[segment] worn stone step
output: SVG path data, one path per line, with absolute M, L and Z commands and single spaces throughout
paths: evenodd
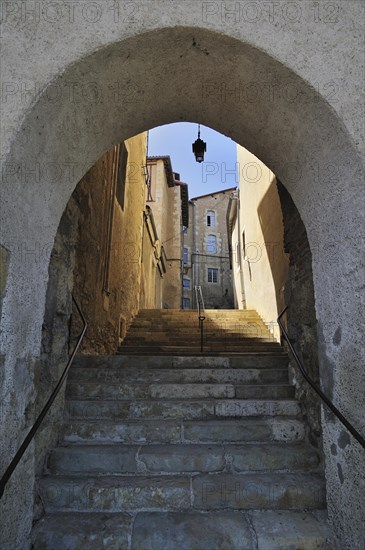
M 237 322 L 228 323 L 223 321 L 221 322 L 216 322 L 206 321 L 203 326 L 203 330 L 204 334 L 214 334 L 228 336 L 235 336 L 246 332 L 251 336 L 255 335 L 261 331 L 265 334 L 270 332 L 268 327 L 262 323 L 258 323 L 254 321 Z M 128 334 L 142 335 L 145 334 L 157 334 L 161 333 L 162 335 L 171 334 L 172 329 L 174 333 L 183 334 L 200 334 L 201 330 L 197 322 L 186 324 L 177 323 L 175 327 L 173 323 L 160 323 L 151 321 L 150 323 L 140 323 L 142 324 L 133 323 L 128 330 Z
M 200 339 L 201 337 L 199 333 L 185 334 L 172 333 L 166 334 L 158 332 L 159 333 L 130 334 L 125 337 L 122 344 L 143 343 L 165 343 L 168 345 L 169 343 L 185 345 L 193 344 L 194 345 L 200 345 Z M 269 336 L 263 336 L 251 337 L 240 334 L 235 335 L 209 334 L 204 333 L 204 344 L 213 344 L 219 345 L 223 344 L 242 345 L 255 345 L 258 343 L 277 343 L 274 339 Z
M 153 445 L 75 445 L 63 447 L 58 447 L 49 453 L 46 467 L 48 472 L 54 474 L 122 474 L 127 473 L 154 474 L 196 472 L 221 472 L 225 471 L 243 472 L 267 470 L 276 471 L 313 471 L 317 469 L 320 463 L 320 454 L 308 445 L 302 444 L 254 444 L 248 443 L 244 445 L 220 444 L 201 445 L 195 444 Z
M 119 354 L 120 352 L 129 354 L 138 353 L 141 355 L 144 353 L 153 354 L 158 354 L 162 352 L 168 354 L 175 353 L 181 355 L 187 354 L 191 355 L 195 355 L 200 352 L 200 347 L 192 344 L 179 346 L 180 345 L 151 344 L 150 342 L 145 344 L 140 343 L 135 345 L 121 344 L 118 349 Z M 270 353 L 270 355 L 277 353 L 282 353 L 282 348 L 277 344 L 272 344 L 271 348 L 269 344 L 258 344 L 254 346 L 230 345 L 207 345 L 204 346 L 204 354 L 214 353 L 224 355 L 231 353 L 243 354 L 244 353 Z
M 87 381 L 70 381 L 67 385 L 66 396 L 70 399 L 80 398 L 97 399 L 132 399 L 130 398 L 142 399 L 151 398 L 155 399 L 168 398 L 193 399 L 200 398 L 204 399 L 211 398 L 219 398 L 264 399 L 262 398 L 275 399 L 294 397 L 294 387 L 288 384 L 280 385 L 270 384 L 264 385 L 254 384 L 240 385 L 215 383 L 211 384 L 203 383 L 155 383 L 149 384 L 135 383 L 137 384 L 129 383 L 111 384 Z
M 264 509 L 279 510 L 320 509 L 325 506 L 325 486 L 322 476 L 317 474 L 291 473 L 215 474 L 148 476 L 75 476 L 47 475 L 38 480 L 38 490 L 46 512 L 69 511 L 99 512 L 103 511 L 116 512 L 128 512 L 134 510 L 189 510 L 193 501 L 193 508 L 203 510 L 230 509 Z
M 327 522 L 325 517 L 309 512 L 281 511 L 223 511 L 206 513 L 196 512 L 172 512 L 168 513 L 154 512 L 143 512 L 138 514 L 133 525 L 132 538 L 132 550 L 219 550 L 250 550 L 255 548 L 262 550 L 334 550 L 334 546 Z
M 185 383 L 176 384 L 172 383 L 154 384 L 127 384 L 125 383 L 116 385 L 102 384 L 98 382 L 69 382 L 67 386 L 67 397 L 72 399 L 74 398 L 117 399 L 146 398 L 166 398 L 170 399 L 175 398 L 185 399 L 208 398 L 228 398 L 235 397 L 235 387 L 231 384 L 223 384 L 217 383 L 213 384 L 197 383 L 193 384 Z
M 176 315 L 187 316 L 197 316 L 197 309 L 186 310 L 169 308 L 163 309 L 140 309 L 137 316 L 145 316 L 143 315 L 152 316 Z M 205 309 L 205 314 L 210 316 L 215 315 L 223 315 L 227 316 L 232 315 L 238 316 L 242 315 L 243 316 L 247 314 L 254 314 L 258 316 L 257 310 L 252 309 Z
M 299 402 L 291 399 L 273 400 L 242 400 L 238 399 L 182 400 L 121 400 L 74 400 L 68 399 L 66 403 L 66 417 L 70 419 L 102 419 L 125 418 L 173 418 L 198 419 L 226 417 L 267 416 L 274 416 L 278 415 L 295 416 L 301 414 Z
M 214 337 L 224 339 L 224 340 L 268 338 L 274 340 L 273 336 L 267 328 L 263 326 L 258 327 L 252 324 L 249 326 L 219 326 L 215 327 L 205 326 L 203 334 L 205 339 L 210 339 Z M 151 324 L 151 327 L 141 327 L 133 326 L 129 329 L 126 337 L 148 338 L 159 339 L 167 339 L 175 337 L 186 338 L 197 338 L 201 336 L 201 332 L 199 327 L 189 327 L 185 326 L 181 327 L 159 327 Z
M 251 383 L 261 383 L 266 384 L 273 383 L 284 384 L 288 382 L 288 368 L 273 368 L 221 369 L 217 368 L 185 369 L 150 369 L 138 367 L 131 369 L 104 367 L 97 369 L 82 367 L 77 368 L 71 368 L 68 377 L 68 383 L 77 381 L 105 383 L 113 384 L 117 383 L 169 383 L 173 382 L 178 383 L 219 383 L 223 384 L 230 383 L 242 384 Z
M 99 512 L 105 511 L 112 512 L 127 512 L 135 510 L 189 510 L 191 499 L 191 479 L 187 476 L 96 476 L 88 477 L 74 476 L 48 475 L 39 479 L 37 484 L 40 497 L 46 512 L 68 511 Z
M 123 550 L 128 548 L 134 516 L 123 513 L 108 514 L 102 513 L 65 513 L 59 513 L 49 514 L 41 518 L 33 528 L 31 541 L 33 550 L 100 550 L 104 549 L 113 550 Z
M 289 510 L 312 509 L 321 509 L 325 507 L 325 484 L 322 476 L 318 474 L 289 473 L 279 474 L 271 472 L 259 474 L 218 474 L 212 475 L 206 474 L 194 476 L 192 481 L 193 503 L 194 508 L 207 510 L 218 509 L 270 509 L 274 510 L 281 509 Z
M 143 444 L 148 443 L 207 443 L 230 442 L 234 443 L 279 441 L 284 442 L 303 441 L 305 436 L 305 423 L 300 419 L 281 417 L 253 418 L 247 417 L 242 419 L 206 420 L 162 420 L 164 421 L 145 419 L 114 422 L 109 420 L 95 421 L 75 420 L 64 424 L 63 431 L 63 438 L 66 443 L 88 443 L 92 444 L 129 443 Z
M 182 425 L 184 441 L 197 442 L 256 442 L 275 441 L 282 442 L 303 441 L 305 436 L 305 425 L 302 419 L 282 417 L 274 416 L 276 417 L 256 418 L 247 417 L 242 419 L 229 420 L 231 419 L 219 420 L 185 420 Z
M 156 356 L 152 355 L 139 357 L 134 355 L 128 356 L 129 354 L 110 356 L 77 355 L 71 368 L 71 371 L 80 367 L 99 370 L 101 367 L 108 368 L 129 369 L 144 368 L 153 370 L 162 368 L 175 370 L 180 369 L 192 368 L 197 369 L 207 368 L 214 369 L 220 368 L 227 369 L 260 368 L 286 368 L 288 365 L 288 355 L 284 353 L 279 355 L 246 354 L 241 356 L 231 357 L 226 355 L 218 356 L 193 355 L 189 356 L 173 356 L 169 355 L 163 356 L 158 355 Z
M 118 348 L 118 353 L 132 354 L 141 355 L 145 354 L 149 355 L 154 354 L 156 355 L 161 354 L 170 355 L 174 353 L 181 356 L 186 355 L 196 355 L 201 349 L 197 346 L 188 345 L 184 346 L 148 345 L 143 345 L 141 344 L 136 346 L 122 345 Z M 282 348 L 268 348 L 266 344 L 261 348 L 258 346 L 254 347 L 240 346 L 230 346 L 226 348 L 223 346 L 205 346 L 203 352 L 206 356 L 210 353 L 216 355 L 238 354 L 239 355 L 246 353 L 254 353 L 261 354 L 266 353 L 270 355 L 283 353 Z M 272 345 L 277 346 L 277 343 Z
M 238 351 L 230 350 L 219 350 L 205 350 L 201 354 L 204 358 L 213 357 L 236 358 L 243 358 L 246 356 L 251 356 L 255 355 L 262 358 L 266 356 L 270 358 L 275 357 L 287 357 L 283 351 L 267 351 L 263 350 L 249 351 L 242 349 Z M 123 347 L 119 347 L 116 353 L 118 355 L 138 356 L 141 359 L 145 357 L 149 357 L 152 355 L 156 357 L 171 356 L 174 352 L 174 349 L 161 349 L 155 348 L 151 350 L 143 347 L 128 349 L 123 349 Z M 199 350 L 196 348 L 190 350 L 186 347 L 175 350 L 175 352 L 180 358 L 193 356 L 195 357 L 199 355 Z
M 260 384 L 247 384 L 245 385 L 239 385 L 235 386 L 235 397 L 242 399 L 262 399 L 266 398 L 270 399 L 293 398 L 295 394 L 295 388 L 288 384 L 283 385 L 273 384 L 268 384 L 264 385 Z
M 106 547 L 110 550 L 123 550 L 128 548 L 131 539 L 131 550 L 217 550 L 247 550 L 255 548 L 262 550 L 291 550 L 295 549 L 316 550 L 335 549 L 325 516 L 321 513 L 315 512 L 275 511 L 236 511 L 190 512 L 140 512 L 135 515 L 119 513 L 57 513 L 45 515 L 34 527 L 31 542 L 35 550 L 99 550 Z
M 182 429 L 180 420 L 164 420 L 163 422 L 149 419 L 137 420 L 130 420 L 115 422 L 109 420 L 93 421 L 82 419 L 80 420 L 75 420 L 65 423 L 63 429 L 63 438 L 66 443 L 153 443 L 173 443 L 182 441 Z

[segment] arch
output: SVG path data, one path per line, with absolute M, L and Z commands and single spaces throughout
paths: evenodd
M 362 421 L 361 406 L 354 410 L 353 403 L 361 401 L 362 373 L 359 343 L 361 320 L 357 293 L 362 283 L 358 263 L 361 247 L 361 201 L 357 200 L 362 190 L 360 162 L 355 144 L 337 114 L 313 86 L 266 52 L 227 35 L 202 28 L 175 27 L 152 31 L 100 48 L 69 67 L 46 88 L 25 117 L 3 168 L 2 237 L 5 248 L 10 251 L 10 261 L 3 307 L 4 324 L 3 342 L 6 358 L 4 417 L 14 407 L 24 408 L 31 391 L 26 390 L 13 401 L 15 373 L 19 360 L 26 364 L 30 387 L 32 378 L 31 365 L 39 351 L 47 281 L 49 257 L 61 215 L 78 181 L 101 155 L 117 143 L 154 126 L 181 121 L 198 121 L 228 136 L 254 153 L 276 174 L 290 192 L 304 222 L 313 256 L 313 271 L 320 339 L 321 370 L 331 397 L 335 396 L 344 412 L 361 427 Z M 328 451 L 339 430 L 331 418 L 325 427 L 325 446 Z M 342 322 L 342 340 L 332 338 Z M 22 330 L 14 330 L 19 324 L 19 314 L 24 322 Z M 351 476 L 351 458 L 344 475 Z M 332 495 L 334 506 L 342 507 Z

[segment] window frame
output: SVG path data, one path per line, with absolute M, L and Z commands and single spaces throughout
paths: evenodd
M 207 282 L 210 284 L 219 284 L 219 272 L 218 268 L 208 267 L 207 270 Z M 214 275 L 216 275 L 216 280 L 214 280 Z M 211 280 L 209 280 L 210 278 L 210 274 L 212 275 Z
M 206 216 L 206 223 L 207 227 L 215 227 L 216 225 L 216 214 L 215 210 L 208 210 Z M 213 219 L 213 224 L 212 222 Z
M 212 234 L 209 234 L 207 237 L 206 248 L 206 252 L 209 254 L 216 255 L 218 251 L 218 243 L 217 236 Z M 213 243 L 208 241 L 211 239 L 213 239 L 214 246 L 214 250 L 211 250 L 210 248 L 212 244 Z
M 190 297 L 183 297 L 183 309 L 190 309 L 191 307 L 191 302 Z
M 183 278 L 183 289 L 186 290 L 190 290 L 191 288 L 191 282 L 190 278 L 184 277 Z M 188 284 L 188 286 L 185 286 L 185 282 L 189 283 Z
M 189 248 L 185 246 L 183 248 L 183 265 L 185 265 L 185 266 L 189 265 Z M 185 259 L 185 251 L 186 253 L 186 262 Z

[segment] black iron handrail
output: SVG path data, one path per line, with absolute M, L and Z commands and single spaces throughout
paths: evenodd
M 365 450 L 365 439 L 361 435 L 334 405 L 331 400 L 327 397 L 316 383 L 311 379 L 291 342 L 288 334 L 281 320 L 282 317 L 289 307 L 287 306 L 280 314 L 277 320 L 283 336 L 286 341 L 293 356 L 303 376 L 308 383 L 314 390 L 322 400 L 329 408 L 353 436 Z
M 201 336 L 201 352 L 203 352 L 204 342 L 204 332 L 203 325 L 205 318 L 206 320 L 204 302 L 202 293 L 201 286 L 195 286 L 195 291 L 196 299 L 198 314 L 198 320 Z
M 85 317 L 75 299 L 72 295 L 72 300 L 75 305 L 80 316 L 83 322 L 83 328 L 73 351 L 61 376 L 56 386 L 47 402 L 35 422 L 31 429 L 25 438 L 22 444 L 0 480 L 0 499 L 3 496 L 6 485 L 29 445 L 35 435 L 43 420 L 54 401 L 65 380 L 71 365 L 87 330 L 88 324 Z

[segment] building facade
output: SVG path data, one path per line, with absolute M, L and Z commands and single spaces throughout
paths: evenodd
M 148 188 L 147 204 L 150 213 L 149 217 L 154 226 L 157 239 L 154 245 L 157 251 L 157 255 L 163 259 L 164 268 L 163 281 L 159 281 L 155 291 L 154 299 L 148 303 L 142 301 L 142 307 L 162 309 L 180 309 L 182 305 L 182 280 L 183 228 L 189 225 L 188 194 L 188 187 L 186 183 L 180 181 L 179 175 L 172 170 L 171 160 L 169 156 L 148 157 L 147 164 L 149 181 Z M 148 268 L 148 263 L 144 264 L 144 269 Z
M 279 339 L 280 335 L 276 320 L 285 305 L 284 294 L 284 289 L 289 263 L 288 256 L 284 250 L 284 233 L 283 218 L 280 201 L 277 189 L 275 174 L 256 157 L 241 146 L 237 146 L 237 157 L 239 172 L 239 187 L 232 197 L 227 217 L 229 227 L 235 304 L 238 309 L 255 309 L 269 326 L 275 338 Z
M 183 283 L 184 308 L 188 309 L 197 307 L 194 292 L 194 286 L 201 286 L 205 308 L 210 309 L 234 309 L 234 300 L 232 280 L 232 271 L 230 266 L 227 223 L 227 209 L 230 196 L 235 187 L 217 192 L 193 198 L 189 204 L 189 210 L 190 226 L 184 233 L 183 252 L 184 275 Z

